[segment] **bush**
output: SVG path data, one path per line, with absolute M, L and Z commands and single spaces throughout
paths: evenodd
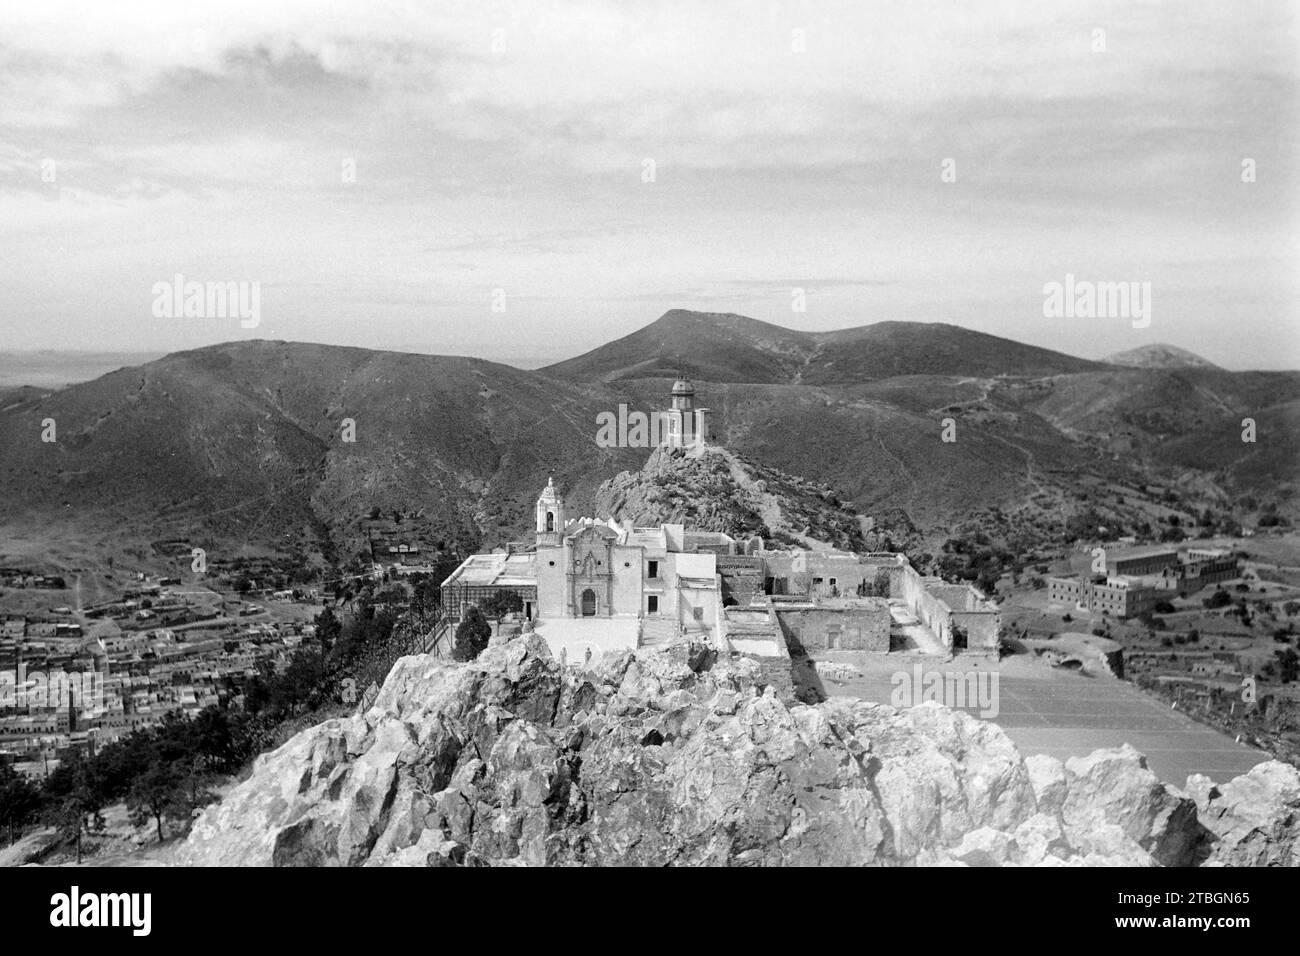
M 488 645 L 491 634 L 491 626 L 477 607 L 470 607 L 456 630 L 453 652 L 453 658 L 458 661 L 468 661 L 476 659 Z
M 1284 652 L 1280 650 L 1275 652 L 1278 659 L 1280 680 L 1285 684 L 1297 680 L 1300 676 L 1300 656 L 1293 648 L 1287 647 Z
M 1158 601 L 1154 606 L 1155 613 L 1165 614 L 1174 613 L 1176 609 L 1170 601 Z
M 1205 608 L 1211 610 L 1222 608 L 1230 604 L 1232 600 L 1228 592 L 1222 589 L 1218 589 L 1209 598 L 1203 599 L 1202 603 Z

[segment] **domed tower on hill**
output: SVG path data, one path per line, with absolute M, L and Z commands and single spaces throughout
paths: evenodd
M 680 378 L 672 385 L 670 409 L 660 413 L 660 426 L 661 443 L 670 447 L 693 447 L 708 444 L 709 409 L 695 406 L 695 388 L 687 378 Z
M 536 503 L 536 546 L 558 546 L 563 535 L 565 524 L 564 505 L 551 477 Z

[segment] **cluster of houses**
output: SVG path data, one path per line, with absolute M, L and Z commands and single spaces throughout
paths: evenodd
M 271 622 L 259 606 L 242 601 L 201 602 L 192 595 L 172 592 L 173 580 L 142 581 L 127 590 L 121 599 L 85 610 L 86 634 L 68 607 L 57 607 L 41 614 L 13 614 L 0 618 L 0 758 L 10 761 L 21 772 L 38 779 L 57 766 L 70 750 L 89 752 L 137 730 L 156 725 L 172 713 L 194 714 L 215 703 L 266 660 L 279 661 L 311 634 L 314 626 L 301 620 Z
M 64 589 L 66 585 L 64 578 L 57 575 L 48 575 L 21 568 L 0 568 L 0 587 L 4 588 L 25 589 L 52 589 L 57 590 Z

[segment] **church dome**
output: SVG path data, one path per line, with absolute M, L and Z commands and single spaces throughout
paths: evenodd
M 692 384 L 688 380 L 680 379 L 673 384 L 671 392 L 672 396 L 685 395 L 694 395 L 695 391 Z

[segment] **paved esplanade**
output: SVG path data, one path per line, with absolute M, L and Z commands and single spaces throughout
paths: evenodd
M 922 661 L 923 672 L 997 668 L 999 672 L 999 714 L 993 721 L 1006 731 L 1023 755 L 1042 753 L 1062 759 L 1128 743 L 1146 756 L 1151 769 L 1165 782 L 1183 788 L 1188 774 L 1201 773 L 1221 783 L 1270 758 L 1262 751 L 1236 743 L 1233 738 L 1197 721 L 1126 682 L 1105 675 L 1079 674 L 1013 658 L 994 665 L 969 661 Z M 902 655 L 872 659 L 857 654 L 851 661 L 865 676 L 840 684 L 824 679 L 824 689 L 831 695 L 846 694 L 891 704 L 892 675 L 897 672 L 911 673 L 921 655 Z M 978 717 L 976 705 L 962 708 Z

